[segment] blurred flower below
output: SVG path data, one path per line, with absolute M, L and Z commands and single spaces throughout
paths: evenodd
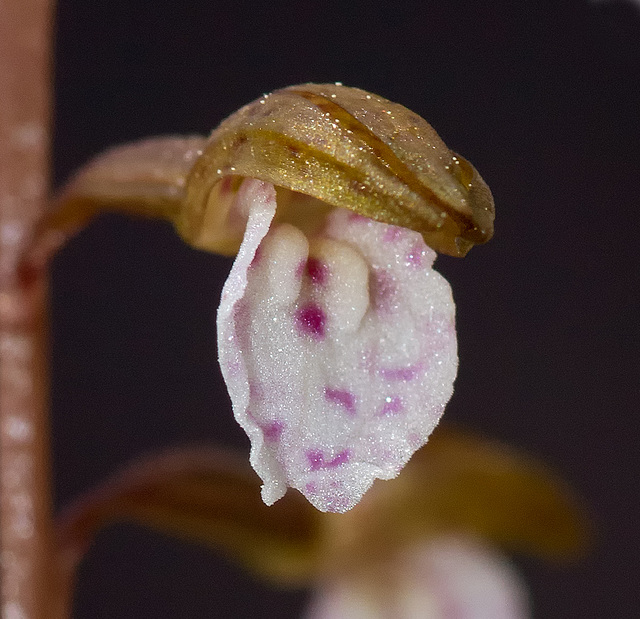
M 520 577 L 503 553 L 510 550 L 553 560 L 576 558 L 585 548 L 589 535 L 585 515 L 567 486 L 542 465 L 499 444 L 446 428 L 437 428 L 426 447 L 419 450 L 396 480 L 376 483 L 358 506 L 343 515 L 317 512 L 295 489 L 270 508 L 260 500 L 260 481 L 241 454 L 214 448 L 176 450 L 134 463 L 68 509 L 59 523 L 59 568 L 66 595 L 70 596 L 74 571 L 99 528 L 116 521 L 129 520 L 214 548 L 276 586 L 313 588 L 314 594 L 306 615 L 310 619 L 396 617 L 400 619 L 518 619 L 530 615 L 528 593 Z

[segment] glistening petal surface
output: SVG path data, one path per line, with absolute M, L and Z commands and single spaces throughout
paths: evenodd
M 266 183 L 249 180 L 240 188 L 235 208 L 248 213 L 247 233 L 224 289 L 218 317 L 219 355 L 236 417 L 252 441 L 251 463 L 263 480 L 263 498 L 268 505 L 282 497 L 288 486 L 297 488 L 321 511 L 343 512 L 355 506 L 374 480 L 394 478 L 413 454 L 428 438 L 450 398 L 458 364 L 453 302 L 448 282 L 431 268 L 435 255 L 418 233 L 376 222 L 337 208 L 329 217 L 322 233 L 310 239 L 289 223 L 269 228 L 275 209 L 275 195 Z

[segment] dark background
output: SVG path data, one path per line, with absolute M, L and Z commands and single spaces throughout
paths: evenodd
M 115 143 L 162 133 L 207 133 L 226 115 L 265 92 L 294 83 L 343 81 L 398 101 L 427 118 L 449 146 L 472 161 L 492 188 L 497 206 L 496 235 L 491 244 L 474 249 L 465 260 L 441 257 L 437 266 L 450 280 L 457 300 L 461 364 L 455 393 L 444 417 L 528 451 L 550 463 L 585 499 L 599 534 L 595 549 L 583 563 L 564 569 L 517 557 L 532 592 L 537 618 L 630 617 L 639 606 L 638 445 L 638 210 L 640 206 L 640 7 L 630 3 L 492 1 L 476 3 L 436 2 L 252 2 L 105 0 L 63 0 L 59 2 L 56 65 L 55 180 L 58 185 L 93 154 Z M 53 410 L 56 504 L 62 505 L 131 458 L 156 447 L 202 440 L 247 448 L 243 433 L 235 424 L 216 362 L 214 316 L 229 261 L 186 248 L 166 225 L 109 217 L 97 221 L 58 255 L 53 268 Z M 75 617 L 84 619 L 250 617 L 296 617 L 304 606 L 307 594 L 271 591 L 207 551 L 129 526 L 102 533 L 81 570 Z

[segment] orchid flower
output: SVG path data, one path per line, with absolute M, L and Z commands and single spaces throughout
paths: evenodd
M 175 450 L 133 463 L 68 508 L 59 522 L 59 570 L 72 573 L 100 527 L 118 520 L 132 521 L 214 548 L 261 578 L 283 587 L 311 587 L 313 592 L 306 619 L 380 619 L 391 616 L 403 619 L 520 619 L 530 616 L 530 596 L 521 577 L 504 552 L 517 551 L 552 560 L 574 558 L 584 547 L 589 535 L 581 508 L 566 486 L 542 465 L 498 443 L 449 429 L 438 427 L 428 445 L 418 451 L 397 480 L 375 484 L 358 505 L 346 514 L 319 513 L 296 492 L 289 492 L 275 506 L 267 507 L 259 499 L 260 482 L 241 454 L 213 448 Z M 67 576 L 66 594 L 70 593 L 71 578 Z
M 438 537 L 406 548 L 384 562 L 376 563 L 357 572 L 328 579 L 320 584 L 305 615 L 306 619 L 383 619 L 389 617 L 404 619 L 522 619 L 531 616 L 527 589 L 522 579 L 506 557 L 498 550 L 471 537 L 451 535 Z
M 98 210 L 108 208 L 168 218 L 187 242 L 198 248 L 237 256 L 222 295 L 217 324 L 220 363 L 237 419 L 252 441 L 251 462 L 263 481 L 262 497 L 269 506 L 294 486 L 322 511 L 343 512 L 355 506 L 375 479 L 393 479 L 433 431 L 452 393 L 457 366 L 454 306 L 449 285 L 432 267 L 436 250 L 458 256 L 491 237 L 493 229 L 493 202 L 488 188 L 471 164 L 448 149 L 428 123 L 405 108 L 363 91 L 336 85 L 306 85 L 279 90 L 241 109 L 220 125 L 209 138 L 158 138 L 112 150 L 82 170 L 63 192 L 54 211 L 42 225 L 40 246 L 54 246 Z

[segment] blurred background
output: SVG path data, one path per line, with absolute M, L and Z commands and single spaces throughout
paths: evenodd
M 207 134 L 225 116 L 264 93 L 292 83 L 343 81 L 400 102 L 429 120 L 449 146 L 473 162 L 493 190 L 497 208 L 496 237 L 463 260 L 440 256 L 436 266 L 450 281 L 457 301 L 460 367 L 455 393 L 444 418 L 522 449 L 549 463 L 584 497 L 598 533 L 593 553 L 576 566 L 559 567 L 515 557 L 532 591 L 536 618 L 629 617 L 640 604 L 638 420 L 638 211 L 640 207 L 640 5 L 629 2 L 452 2 L 240 2 L 145 0 L 62 0 L 58 1 L 54 162 L 57 187 L 91 156 L 114 144 L 156 134 Z M 95 222 L 61 252 L 54 263 L 52 297 L 53 369 L 52 382 L 56 504 L 58 508 L 135 456 L 168 445 L 211 442 L 248 449 L 248 441 L 234 421 L 216 361 L 214 321 L 218 298 L 231 261 L 187 248 L 165 224 L 106 217 Z M 272 591 L 212 553 L 138 528 L 121 526 L 103 532 L 81 568 L 75 615 L 78 619 L 253 617 L 297 617 L 306 603 L 307 593 Z

